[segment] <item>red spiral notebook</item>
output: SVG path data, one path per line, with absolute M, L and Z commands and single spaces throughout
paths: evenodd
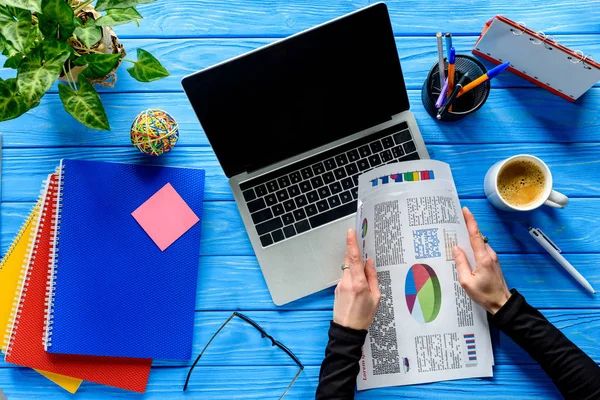
M 47 284 L 50 268 L 50 255 L 54 232 L 55 222 L 56 203 L 58 192 L 58 176 L 54 174 L 49 177 L 44 193 L 42 213 L 25 285 L 20 300 L 17 316 L 10 335 L 5 360 L 10 363 L 68 376 L 137 392 L 144 392 L 148 381 L 152 360 L 146 359 L 50 354 L 45 351 L 43 341 L 45 328 Z

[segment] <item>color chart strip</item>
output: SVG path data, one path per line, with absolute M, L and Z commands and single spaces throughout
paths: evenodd
M 427 170 L 425 171 L 417 171 L 401 173 L 393 174 L 377 178 L 370 181 L 373 187 L 378 186 L 380 183 L 385 185 L 392 182 L 396 183 L 432 180 L 436 179 L 432 170 Z
M 467 352 L 468 360 L 471 361 L 477 361 L 476 348 L 475 339 L 475 335 L 473 334 L 463 334 L 467 348 Z

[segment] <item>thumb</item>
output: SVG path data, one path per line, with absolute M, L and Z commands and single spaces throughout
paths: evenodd
M 454 246 L 453 251 L 454 258 L 456 263 L 457 270 L 460 284 L 464 287 L 466 283 L 472 279 L 472 271 L 468 261 L 466 255 L 462 249 L 458 246 Z

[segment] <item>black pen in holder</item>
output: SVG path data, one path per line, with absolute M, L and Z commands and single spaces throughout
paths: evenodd
M 488 97 L 490 92 L 490 81 L 488 80 L 456 99 L 452 106 L 452 111 L 446 111 L 442 116 L 440 121 L 446 121 L 450 122 L 459 120 L 467 115 L 476 111 L 484 104 Z M 440 89 L 438 62 L 431 69 L 425 82 L 422 87 L 422 101 L 425 109 L 431 117 L 437 120 L 438 109 L 435 105 L 440 93 Z M 468 55 L 456 55 L 455 68 L 455 77 L 454 82 L 457 84 L 464 74 L 468 74 L 464 82 L 464 86 L 487 72 L 485 66 L 477 59 Z M 447 63 L 446 65 L 446 76 L 447 74 Z

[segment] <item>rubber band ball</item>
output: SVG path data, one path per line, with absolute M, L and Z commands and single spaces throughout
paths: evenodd
M 178 140 L 179 134 L 179 128 L 177 123 L 171 115 L 160 109 L 156 108 L 152 108 L 141 112 L 132 123 L 130 136 L 132 144 L 139 149 L 142 153 L 154 156 L 159 156 L 169 151 L 174 147 Z

